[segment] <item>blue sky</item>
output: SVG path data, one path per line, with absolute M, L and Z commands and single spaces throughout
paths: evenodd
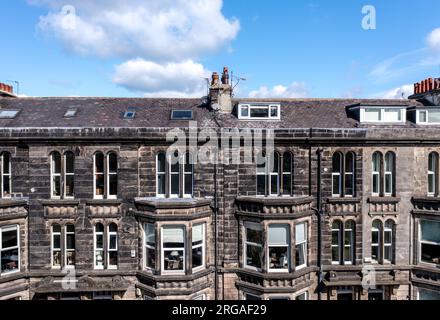
M 205 86 L 203 78 L 212 71 L 221 71 L 223 66 L 229 66 L 236 74 L 247 78 L 239 87 L 238 96 L 335 97 L 397 97 L 411 89 L 411 84 L 427 77 L 440 77 L 440 2 L 436 0 L 399 0 L 395 1 L 381 0 L 360 1 L 356 0 L 297 0 L 259 1 L 237 0 L 190 0 L 193 4 L 190 9 L 180 0 L 132 0 L 132 6 L 119 7 L 116 0 L 97 0 L 93 6 L 82 0 L 18 0 L 2 3 L 0 14 L 0 29 L 4 30 L 0 53 L 0 81 L 19 80 L 22 94 L 30 96 L 113 96 L 126 97 L 149 96 L 196 96 L 202 94 Z M 361 26 L 363 15 L 361 11 L 364 5 L 374 5 L 377 15 L 376 30 L 364 30 Z M 62 30 L 65 5 L 71 5 L 75 12 L 75 29 Z

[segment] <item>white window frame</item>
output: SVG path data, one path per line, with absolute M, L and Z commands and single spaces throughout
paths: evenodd
M 238 119 L 243 120 L 249 120 L 247 121 L 257 120 L 261 121 L 262 120 L 280 120 L 281 118 L 281 105 L 278 103 L 271 103 L 267 104 L 239 104 L 238 109 Z M 252 109 L 267 109 L 268 111 L 268 117 L 251 117 L 251 113 Z M 241 112 L 243 108 L 247 108 L 248 110 L 248 116 L 242 116 Z M 274 108 L 278 109 L 277 110 L 277 116 L 272 116 L 270 111 Z
M 425 219 L 420 219 L 419 222 L 419 234 L 418 238 L 419 248 L 419 255 L 418 260 L 420 264 L 430 265 L 432 266 L 436 266 L 439 264 L 431 263 L 427 262 L 422 260 L 422 244 L 426 244 L 431 245 L 440 246 L 440 242 L 434 242 L 430 241 L 422 240 L 422 221 L 429 222 L 440 223 L 440 221 Z
M 206 298 L 206 294 L 199 294 L 201 295 L 194 296 L 191 300 L 195 301 L 200 300 L 207 300 Z
M 262 254 L 264 253 L 264 244 L 262 243 L 260 244 L 248 241 L 247 238 L 247 229 L 253 229 L 259 231 L 263 233 L 264 231 L 262 225 L 258 223 L 252 222 L 245 222 L 244 225 L 244 244 L 243 253 L 244 261 L 243 265 L 244 265 L 246 269 L 248 269 L 261 272 L 263 268 L 263 261 L 261 261 L 261 268 L 256 267 L 248 265 L 247 264 L 247 247 L 248 245 L 252 246 L 257 247 L 261 250 Z
M 303 250 L 304 256 L 303 255 L 304 260 L 304 264 L 296 266 L 297 261 L 296 263 L 295 261 L 295 270 L 299 270 L 307 267 L 308 263 L 308 224 L 307 222 L 303 222 L 296 225 L 295 226 L 295 252 L 297 251 L 299 246 L 304 246 Z M 297 234 L 296 233 L 296 228 L 302 225 L 304 229 L 304 240 L 303 240 L 299 242 L 296 241 Z
M 435 196 L 437 193 L 437 186 L 438 174 L 437 176 L 439 158 L 438 154 L 434 152 L 431 152 L 428 156 L 428 172 L 427 195 L 430 196 Z M 431 191 L 430 192 L 429 181 L 432 176 L 433 180 L 433 190 Z M 430 170 L 430 168 L 431 164 L 433 167 L 434 171 Z M 431 157 L 432 155 L 432 159 L 431 161 Z
M 1 168 L 1 187 L 0 185 L 1 191 L 0 198 L 8 199 L 12 197 L 12 174 L 11 170 L 12 168 L 11 162 L 12 164 L 12 157 L 10 153 L 7 153 L 9 158 L 9 173 L 5 173 L 4 166 L 4 159 L 5 153 L 2 153 L 1 156 L 1 164 L 0 162 Z M 4 176 L 9 177 L 9 184 L 10 194 L 9 196 L 5 196 L 4 193 Z
M 344 164 L 343 162 L 344 168 L 343 166 L 344 172 L 344 197 L 349 198 L 351 198 L 355 196 L 356 192 L 355 171 L 356 163 L 356 157 L 355 153 L 350 151 L 351 152 L 346 153 L 344 157 Z M 352 194 L 348 194 L 345 181 L 347 176 L 351 176 L 352 189 Z M 351 165 L 352 169 L 351 173 L 346 171 L 348 160 L 348 155 L 351 154 L 352 158 L 352 162 Z
M 74 179 L 75 173 L 75 172 L 68 173 L 67 170 L 67 153 L 64 153 L 63 157 L 64 169 L 64 173 L 63 171 L 64 176 L 63 191 L 63 197 L 66 199 L 74 199 L 74 195 L 72 196 L 67 196 L 66 193 L 67 183 L 67 178 L 68 176 L 72 176 Z M 72 152 L 73 156 L 73 167 L 75 171 L 75 156 Z
M 3 251 L 16 250 L 17 248 L 18 256 L 18 266 L 17 270 L 12 271 L 8 272 L 2 272 L 0 268 L 0 277 L 9 275 L 21 272 L 21 259 L 20 238 L 20 226 L 18 225 L 10 225 L 8 226 L 1 226 L 0 229 L 0 258 Z M 2 247 L 2 240 L 3 232 L 8 231 L 14 230 L 15 229 L 17 233 L 17 246 L 5 248 Z
M 309 300 L 309 293 L 308 291 L 305 291 L 301 292 L 295 295 L 294 300 L 299 300 L 298 297 L 303 296 L 305 296 L 305 299 L 299 299 L 301 300 L 305 300 L 305 301 Z
M 50 185 L 51 199 L 61 199 L 61 198 L 63 191 L 61 178 L 62 174 L 62 165 L 63 157 L 60 153 L 56 151 L 57 152 L 52 152 L 50 155 Z M 58 178 L 59 179 L 60 189 L 60 195 L 55 197 L 54 193 L 55 189 L 54 188 L 54 178 Z M 57 154 L 60 156 L 60 171 L 59 173 L 55 173 L 55 169 L 56 167 L 54 163 L 54 155 Z
M 273 168 L 274 170 L 275 166 L 275 155 L 276 153 L 278 158 L 278 162 L 276 165 L 278 167 L 278 171 L 274 172 L 272 169 L 268 174 L 269 176 L 269 182 L 268 186 L 269 190 L 269 196 L 279 196 L 280 194 L 280 175 L 281 167 L 280 169 L 281 164 L 281 160 L 280 162 L 281 157 L 279 153 L 275 152 L 273 158 L 273 163 L 274 161 Z M 272 187 L 272 177 L 276 177 L 277 183 L 277 189 L 275 193 L 273 192 Z
M 112 270 L 116 270 L 118 269 L 118 265 L 111 265 L 110 262 L 110 253 L 115 251 L 118 256 L 118 240 L 119 242 L 118 236 L 119 227 L 114 223 L 112 224 L 116 225 L 117 231 L 110 231 L 110 224 L 106 226 L 108 227 L 106 228 L 107 234 L 107 269 Z M 110 240 L 111 236 L 115 236 L 116 238 L 116 248 L 110 248 L 110 244 L 111 242 Z M 118 264 L 119 262 L 119 256 L 118 258 Z
M 393 195 L 394 187 L 395 189 L 394 182 L 394 173 L 396 169 L 395 166 L 396 161 L 396 157 L 394 153 L 388 152 L 387 152 L 384 157 L 384 195 L 389 197 Z M 391 171 L 387 171 L 387 156 L 393 157 L 392 158 L 392 169 Z M 391 192 L 387 192 L 387 185 L 386 180 L 387 182 L 387 176 L 390 176 L 390 182 Z
M 156 197 L 159 198 L 164 198 L 166 197 L 166 183 L 167 177 L 166 170 L 167 162 L 167 158 L 165 153 L 158 153 L 156 156 Z M 165 189 L 164 191 L 165 193 L 161 194 L 159 192 L 159 177 L 161 174 L 164 178 L 165 184 Z M 165 171 L 159 171 L 160 166 L 159 165 L 159 155 L 163 154 L 165 161 L 164 168 L 165 166 Z
M 439 125 L 440 123 L 440 122 L 429 122 L 430 112 L 431 111 L 427 109 L 423 109 L 421 110 L 417 110 L 416 115 L 416 123 L 420 125 L 427 125 L 425 126 L 432 125 Z M 426 120 L 427 121 L 423 122 L 421 120 L 420 112 L 421 114 L 422 112 L 426 114 Z M 440 112 L 440 109 L 433 109 L 436 111 Z
M 282 193 L 280 190 L 281 195 L 285 197 L 289 197 L 292 196 L 293 192 L 293 172 L 294 158 L 293 154 L 289 151 L 288 151 L 283 154 L 282 158 L 283 160 L 280 164 L 281 173 L 283 184 L 283 188 Z M 289 177 L 290 183 L 290 193 L 288 194 L 287 195 L 284 183 L 284 178 L 285 176 Z M 284 170 L 284 165 L 286 157 L 287 154 L 290 158 L 291 165 L 288 172 Z
M 333 166 L 332 169 L 332 197 L 336 197 L 334 198 L 341 197 L 342 195 L 342 176 L 341 171 L 342 173 L 344 163 L 343 162 L 343 157 L 341 153 L 335 153 L 333 156 L 334 158 L 337 154 L 339 155 L 339 159 L 340 171 L 338 172 L 333 172 Z M 338 177 L 339 184 L 339 188 L 338 193 L 335 193 L 334 179 L 336 177 Z M 332 160 L 333 162 L 333 157 Z
M 405 124 L 406 122 L 406 108 L 404 107 L 382 106 L 366 106 L 360 108 L 360 122 L 362 123 L 381 124 L 387 124 L 391 123 L 398 124 Z M 380 119 L 376 121 L 367 121 L 366 118 L 366 114 L 367 110 L 376 110 L 374 111 L 380 110 Z M 399 110 L 399 116 L 397 116 L 401 119 L 397 121 L 388 121 L 386 118 L 386 112 L 390 110 Z
M 97 183 L 96 175 L 102 175 L 104 178 L 105 176 L 105 167 L 104 165 L 105 161 L 103 164 L 103 172 L 96 172 L 96 157 L 98 154 L 102 154 L 104 158 L 104 162 L 105 160 L 105 156 L 102 152 L 98 152 L 93 155 L 93 187 L 94 199 L 104 199 L 104 194 L 100 195 L 97 195 L 96 192 L 96 181 Z M 104 181 L 104 191 L 106 187 L 105 186 L 105 178 Z
M 267 174 L 267 165 L 264 166 L 264 168 L 259 168 L 257 163 L 256 168 L 256 193 L 258 197 L 266 197 L 270 188 L 270 186 L 268 190 Z M 258 187 L 258 180 L 259 176 L 263 176 L 264 180 L 264 185 L 265 187 L 264 194 L 259 194 Z
M 342 237 L 343 221 L 339 220 L 332 222 L 332 226 L 331 233 L 332 233 L 331 238 L 331 243 L 332 261 L 332 265 L 341 265 L 341 262 L 343 255 L 341 252 L 342 251 L 341 246 L 342 241 Z M 337 261 L 333 260 L 333 248 L 337 248 L 338 250 L 338 257 L 339 259 Z M 336 245 L 334 244 L 333 243 L 333 232 L 337 232 L 338 234 L 338 240 Z M 339 228 L 334 230 L 333 225 L 336 222 L 340 223 L 339 224 Z
M 99 270 L 104 270 L 105 268 L 105 259 L 103 262 L 102 266 L 97 266 L 96 256 L 98 252 L 101 252 L 102 254 L 103 260 L 105 256 L 105 241 L 104 243 L 105 235 L 105 228 L 103 224 L 101 222 L 101 224 L 103 227 L 103 231 L 97 232 L 96 230 L 96 226 L 98 225 L 94 225 L 94 269 Z M 98 235 L 102 236 L 103 241 L 103 245 L 102 248 L 97 248 L 97 237 Z
M 62 229 L 61 225 L 57 224 L 53 224 L 52 226 L 51 224 L 51 268 L 54 269 L 61 269 L 62 267 L 62 261 L 60 261 L 60 265 L 55 267 L 53 257 L 55 252 L 59 252 L 61 257 L 62 257 L 62 245 L 61 241 L 62 237 Z M 59 236 L 60 241 L 60 245 L 59 248 L 55 248 L 54 245 L 55 241 L 54 240 L 55 236 Z M 58 225 L 60 229 L 60 231 L 58 232 L 54 232 L 54 226 L 57 225 Z
M 178 159 L 178 170 L 177 172 L 173 172 L 172 169 L 173 165 L 171 159 L 169 159 L 168 163 L 169 171 L 169 175 L 168 179 L 169 185 L 169 197 L 172 198 L 180 198 L 180 195 L 182 191 L 181 189 L 180 176 L 182 159 L 181 158 L 179 154 Z M 178 179 L 177 183 L 178 185 L 178 192 L 177 194 L 173 194 L 172 191 L 173 187 L 172 180 L 173 182 L 172 177 L 177 175 Z
M 381 153 L 376 153 L 375 151 L 372 156 L 372 176 L 371 180 L 372 188 L 372 195 L 375 196 L 379 196 L 380 194 L 380 188 L 381 190 L 380 183 L 381 179 L 380 174 L 381 176 L 380 169 L 382 157 Z M 375 155 L 377 155 L 379 159 L 379 171 L 375 171 L 374 169 L 375 163 L 374 159 Z M 374 184 L 374 177 L 377 176 L 376 183 L 377 184 L 376 187 Z M 377 191 L 379 192 L 374 192 L 375 186 L 376 188 L 377 186 Z
M 184 225 L 165 225 L 161 226 L 161 270 L 162 274 L 169 275 L 181 275 L 186 273 L 186 251 L 187 247 L 186 238 L 186 229 Z M 164 228 L 183 229 L 183 241 L 184 246 L 181 248 L 164 248 Z M 179 251 L 183 251 L 183 261 L 182 266 L 183 264 L 183 270 L 165 270 L 165 251 L 172 251 L 174 250 Z
M 269 273 L 288 273 L 290 270 L 291 266 L 290 259 L 291 261 L 290 254 L 291 250 L 290 241 L 284 244 L 280 243 L 273 244 L 269 243 L 269 236 L 270 228 L 273 227 L 285 227 L 288 233 L 287 235 L 289 241 L 290 240 L 290 225 L 286 224 L 271 224 L 267 226 L 267 248 L 266 257 L 267 268 Z M 286 257 L 287 261 L 287 268 L 281 269 L 274 269 L 270 268 L 270 248 L 287 248 L 287 255 Z
M 371 236 L 371 248 L 376 247 L 377 247 L 377 260 L 373 259 L 373 255 L 371 250 L 371 261 L 375 262 L 376 263 L 380 263 L 381 259 L 382 251 L 381 245 L 382 241 L 382 234 L 381 229 L 379 229 L 373 226 L 374 221 L 373 221 L 371 229 L 371 233 L 376 232 L 378 235 L 377 240 L 378 238 L 377 243 L 373 243 L 373 236 Z M 381 227 L 383 230 L 383 224 L 384 223 L 380 222 Z
M 354 260 L 355 260 L 355 255 L 354 248 L 355 244 L 356 224 L 353 220 L 348 220 L 343 223 L 343 237 L 344 235 L 342 246 L 343 244 L 343 264 L 346 265 L 352 265 Z M 346 244 L 347 232 L 350 232 L 351 235 L 350 240 L 348 245 Z M 345 253 L 347 248 L 349 248 L 350 255 L 350 259 L 348 261 Z M 351 223 L 354 228 L 347 228 L 348 223 Z
M 205 269 L 206 263 L 206 255 L 205 251 L 206 245 L 205 246 L 206 240 L 206 223 L 199 223 L 201 224 L 196 224 L 192 227 L 194 230 L 194 227 L 202 225 L 202 243 L 198 245 L 193 246 L 193 239 L 191 239 L 191 253 L 192 255 L 192 250 L 199 248 L 202 248 L 202 265 L 198 267 L 192 268 L 193 272 L 196 272 Z M 191 268 L 192 266 L 192 260 L 191 262 Z
M 104 170 L 106 170 L 106 181 L 103 182 L 107 185 L 105 186 L 107 199 L 117 199 L 117 194 L 115 195 L 110 195 L 110 176 L 116 176 L 118 182 L 118 175 L 119 161 L 118 156 L 115 152 L 110 152 L 105 156 L 105 160 L 107 165 L 106 169 L 104 166 Z M 117 165 L 116 172 L 110 172 L 110 155 L 113 154 L 116 158 L 116 163 Z M 118 184 L 117 186 L 117 193 L 118 191 Z
M 64 267 L 70 269 L 74 269 L 76 265 L 77 261 L 76 249 L 76 228 L 74 224 L 69 224 L 74 226 L 74 232 L 68 232 L 67 229 L 67 225 L 64 226 L 64 250 L 65 254 L 64 255 Z M 68 249 L 67 246 L 67 235 L 69 234 L 73 234 L 75 238 L 74 246 L 75 248 L 73 249 Z M 75 264 L 73 265 L 68 265 L 67 261 L 69 252 L 74 252 L 75 254 Z
M 393 256 L 394 250 L 393 245 L 394 229 L 393 231 L 394 223 L 395 222 L 392 222 L 392 226 L 390 229 L 387 225 L 388 222 L 390 222 L 390 221 L 386 221 L 383 225 L 384 234 L 383 239 L 383 261 L 387 263 L 392 263 L 393 261 Z M 391 259 L 387 259 L 386 254 L 386 248 L 390 248 L 391 252 Z M 386 233 L 390 233 L 390 242 L 386 242 Z
M 145 223 L 144 226 L 144 269 L 152 271 L 156 268 L 157 264 L 157 241 L 155 229 L 155 224 L 151 223 Z M 153 268 L 147 265 L 148 258 L 147 255 L 147 249 L 154 250 L 155 254 L 155 267 Z M 152 246 L 148 245 L 147 240 L 147 235 L 148 225 L 152 226 L 153 233 L 154 237 L 154 246 Z
M 194 160 L 193 155 L 190 153 L 189 152 L 190 159 L 193 163 L 189 165 L 191 165 L 191 171 L 187 172 L 186 170 L 185 172 L 186 162 L 186 157 L 187 153 L 185 153 L 183 157 L 183 162 L 182 160 L 183 166 L 183 170 L 182 168 L 183 174 L 182 180 L 183 182 L 182 188 L 183 197 L 186 198 L 192 198 L 194 193 Z M 187 174 L 191 174 L 191 193 L 189 194 L 188 195 L 185 191 L 186 177 Z

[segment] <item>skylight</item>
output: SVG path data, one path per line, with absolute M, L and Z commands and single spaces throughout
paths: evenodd
M 19 110 L 0 110 L 0 119 L 12 119 L 16 117 L 19 112 Z
M 123 117 L 125 118 L 123 119 L 134 119 L 136 114 L 136 112 L 134 111 L 127 111 L 128 112 L 125 112 Z
M 69 118 L 75 117 L 77 113 L 78 110 L 76 109 L 68 109 L 65 114 L 64 117 Z
M 172 110 L 171 117 L 172 120 L 192 120 L 193 118 L 193 111 L 191 110 Z

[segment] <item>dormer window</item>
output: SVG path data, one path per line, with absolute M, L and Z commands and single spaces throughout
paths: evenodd
M 238 118 L 242 120 L 280 120 L 280 104 L 239 104 L 238 109 Z
M 360 109 L 361 122 L 370 123 L 406 123 L 406 109 L 402 107 L 365 107 Z
M 426 125 L 431 124 L 440 124 L 440 107 L 439 109 L 435 109 L 417 110 L 417 118 L 416 120 L 417 124 L 422 124 Z

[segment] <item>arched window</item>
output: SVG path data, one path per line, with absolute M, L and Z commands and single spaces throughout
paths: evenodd
M 380 195 L 381 185 L 380 187 L 381 165 L 382 159 L 382 155 L 380 152 L 376 152 L 373 154 L 372 161 L 372 194 L 378 196 Z
M 333 155 L 332 164 L 332 194 L 334 197 L 338 197 L 342 195 L 342 154 L 338 152 L 337 152 Z
M 52 259 L 52 267 L 55 268 L 61 268 L 62 260 L 61 238 L 61 226 L 57 224 L 53 224 L 55 225 L 52 225 L 52 247 L 52 255 L 51 253 Z
M 97 199 L 116 199 L 118 192 L 118 158 L 117 153 L 111 152 L 106 156 L 101 152 L 97 152 L 94 156 L 94 198 Z
M 94 237 L 95 257 L 94 261 L 95 269 L 104 269 L 105 262 L 104 259 L 104 228 L 103 224 L 99 223 L 97 223 L 94 228 Z
M 270 195 L 279 195 L 280 185 L 280 156 L 278 152 L 274 152 L 272 159 L 272 167 L 270 171 Z
M 347 264 L 353 264 L 354 262 L 354 255 L 355 233 L 355 222 L 351 220 L 350 220 L 345 223 L 344 228 L 344 263 Z
M 75 265 L 76 258 L 75 239 L 75 228 L 73 224 L 67 224 L 65 228 L 65 266 L 70 267 L 76 266 Z
M 376 262 L 380 261 L 381 252 L 382 234 L 382 222 L 378 220 L 374 220 L 372 226 L 372 231 L 371 229 L 372 234 L 371 241 L 371 259 Z
M 345 170 L 344 174 L 345 178 L 344 183 L 344 195 L 347 196 L 355 196 L 355 178 L 354 180 L 355 174 L 355 156 L 353 152 L 348 152 L 345 157 Z
M 341 262 L 341 256 L 342 228 L 342 222 L 338 220 L 335 220 L 332 225 L 332 242 L 331 246 L 332 250 L 332 264 L 340 264 Z
M 104 179 L 104 154 L 100 152 L 99 152 L 95 154 L 94 159 L 94 194 L 95 198 L 99 199 L 103 199 L 104 197 Z
M 390 220 L 389 220 L 385 222 L 384 233 L 384 237 L 383 235 L 384 241 L 384 261 L 392 263 L 394 260 L 394 221 Z
M 338 220 L 335 220 L 332 225 L 332 264 L 354 264 L 355 258 L 354 250 L 355 240 L 355 222 L 351 220 L 345 222 L 345 224 Z
M 183 169 L 184 167 L 184 173 L 183 177 L 184 181 L 183 183 L 184 189 L 184 197 L 192 197 L 193 193 L 193 167 L 194 163 L 192 153 L 191 155 L 188 151 L 185 155 L 185 159 Z
M 438 153 L 434 152 L 433 152 L 429 154 L 428 167 L 428 195 L 430 196 L 434 196 L 438 195 L 438 172 L 439 157 Z
M 1 196 L 4 198 L 10 198 L 11 196 L 11 157 L 9 153 L 5 152 L 1 154 L 1 188 L 2 188 L 1 192 Z
M 166 193 L 166 157 L 165 153 L 159 153 L 157 156 L 156 172 L 157 190 L 157 196 L 160 197 L 165 197 Z
M 75 155 L 71 152 L 66 152 L 64 156 L 64 197 L 69 198 L 73 198 L 74 196 L 74 176 L 75 164 L 74 166 L 75 159 Z
M 111 269 L 117 269 L 118 263 L 118 228 L 116 224 L 115 223 L 111 223 L 108 227 L 108 239 L 107 244 L 108 242 L 107 254 L 108 268 Z
M 292 194 L 292 186 L 293 178 L 292 180 L 293 168 L 293 157 L 291 152 L 285 152 L 283 156 L 283 160 L 282 177 L 283 177 L 282 182 L 282 194 L 286 196 L 291 196 Z
M 60 198 L 61 196 L 61 156 L 59 152 L 52 152 L 51 157 L 51 196 L 54 198 Z
M 384 176 L 385 194 L 386 196 L 390 196 L 394 195 L 394 188 L 395 166 L 395 157 L 394 153 L 390 152 L 387 152 L 385 156 L 385 171 Z

